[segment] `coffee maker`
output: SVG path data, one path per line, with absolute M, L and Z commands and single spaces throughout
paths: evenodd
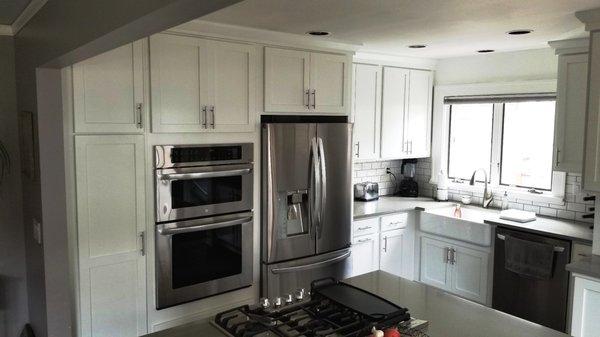
M 402 176 L 403 174 L 403 179 L 400 181 L 398 189 L 398 195 L 402 197 L 418 197 L 418 183 L 414 179 L 416 169 L 417 159 L 406 159 L 402 161 L 401 172 Z

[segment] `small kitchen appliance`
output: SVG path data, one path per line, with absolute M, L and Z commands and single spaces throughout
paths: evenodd
M 354 199 L 361 201 L 368 201 L 375 200 L 379 198 L 379 187 L 378 183 L 374 182 L 364 182 L 362 183 L 358 183 L 354 185 Z
M 414 179 L 416 169 L 417 159 L 406 159 L 402 161 L 401 171 L 403 178 L 399 184 L 398 191 L 398 195 L 404 197 L 418 197 L 418 183 Z

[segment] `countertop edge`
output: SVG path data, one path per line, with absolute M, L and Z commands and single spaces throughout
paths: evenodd
M 566 265 L 566 270 L 572 273 L 595 279 L 596 281 L 600 282 L 600 256 L 598 255 L 587 256 L 576 261 L 574 261 Z
M 545 235 L 561 239 L 578 242 L 586 243 L 590 244 L 593 242 L 593 238 L 590 237 L 589 239 L 580 237 L 572 236 L 567 235 L 550 231 L 540 230 L 533 228 L 522 226 L 518 223 L 514 223 L 510 222 L 500 221 L 492 219 L 485 219 L 483 222 L 490 225 L 506 227 L 519 230 L 526 232 Z

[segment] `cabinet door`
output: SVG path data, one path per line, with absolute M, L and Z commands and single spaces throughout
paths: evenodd
M 600 330 L 600 320 L 597 318 L 600 317 L 600 282 L 596 282 L 591 280 L 578 277 L 575 277 L 575 281 L 573 297 L 573 306 L 571 335 L 577 337 L 597 337 Z
M 354 239 L 351 247 L 352 269 L 351 276 L 355 276 L 375 271 L 379 269 L 379 238 L 377 233 L 369 235 L 362 236 Z
M 211 90 L 211 54 L 209 50 L 208 41 L 196 38 L 161 34 L 150 37 L 150 65 L 152 112 L 152 126 L 153 132 L 195 132 L 205 130 L 206 120 L 206 114 L 202 109 L 210 104 Z
M 600 109 L 600 32 L 591 32 L 590 57 L 588 66 L 589 70 L 588 96 L 586 114 L 586 124 L 583 175 L 582 173 L 583 185 L 583 190 L 591 192 L 600 192 Z
M 482 303 L 486 303 L 487 295 L 487 282 L 489 253 L 458 246 L 453 246 L 453 261 L 451 262 L 452 276 L 451 292 L 466 298 Z
M 354 78 L 354 128 L 353 130 L 355 158 L 362 159 L 374 159 L 379 158 L 379 154 L 381 122 L 381 66 L 362 64 L 356 64 Z
M 400 229 L 381 233 L 380 250 L 381 253 L 380 258 L 380 270 L 402 277 L 406 277 L 406 267 L 404 261 L 403 254 L 405 247 L 406 240 L 405 235 L 405 229 Z
M 145 41 L 136 41 L 73 65 L 73 90 L 74 124 L 75 132 L 104 133 L 142 133 L 143 117 L 142 111 L 144 101 L 143 88 L 143 56 L 146 46 Z
M 447 254 L 449 248 L 447 244 L 441 241 L 435 240 L 430 238 L 422 237 L 421 242 L 420 281 L 426 284 L 439 288 L 448 290 L 450 277 L 448 269 Z
M 144 155 L 144 139 L 142 135 L 134 135 L 106 136 L 76 136 L 75 141 L 77 218 L 79 261 L 79 285 L 81 328 L 81 336 L 136 336 L 146 333 L 146 287 L 145 258 L 141 252 L 143 241 L 140 237 L 144 231 L 145 226 Z
M 249 132 L 254 130 L 254 120 L 257 109 L 256 105 L 257 69 L 257 55 L 256 47 L 251 45 L 223 42 L 211 42 L 211 49 L 214 62 L 211 67 L 213 76 L 212 86 L 214 95 L 211 99 L 208 121 L 208 130 L 212 130 L 224 132 Z
M 587 89 L 588 54 L 576 54 L 572 55 L 561 55 L 558 59 L 558 77 L 555 120 L 554 163 L 554 170 L 560 171 L 581 173 L 582 169 L 584 141 L 586 101 Z
M 410 70 L 409 74 L 408 107 L 405 114 L 404 128 L 407 156 L 411 158 L 415 158 L 430 157 L 432 102 L 433 74 L 431 71 L 417 70 Z
M 271 48 L 266 47 L 265 50 L 265 103 L 265 112 L 309 112 L 309 78 L 310 56 L 309 52 Z
M 344 55 L 338 55 L 319 53 L 311 53 L 310 71 L 311 107 L 313 112 L 322 113 L 333 113 L 348 114 L 348 109 L 349 99 L 347 90 L 349 78 L 350 62 L 348 57 Z
M 383 67 L 383 84 L 381 130 L 381 157 L 387 159 L 401 159 L 407 157 L 406 149 L 407 145 L 404 139 L 404 121 L 407 104 L 408 78 L 410 72 L 406 69 L 391 67 Z

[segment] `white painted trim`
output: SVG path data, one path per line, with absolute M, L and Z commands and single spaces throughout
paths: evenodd
M 12 24 L 12 34 L 15 35 L 19 32 L 36 13 L 46 4 L 48 0 L 32 0 L 29 4 L 17 18 Z
M 364 52 L 356 52 L 353 58 L 353 63 L 364 63 L 385 66 L 393 66 L 407 68 L 430 70 L 435 70 L 437 65 L 438 60 L 436 59 L 411 57 L 387 54 Z
M 13 30 L 11 26 L 9 25 L 0 25 L 0 36 L 12 36 L 13 34 Z
M 558 55 L 565 54 L 569 54 L 588 53 L 590 40 L 587 38 L 580 38 L 576 39 L 572 39 L 553 41 L 549 41 L 548 44 L 550 47 L 555 49 L 555 54 Z

